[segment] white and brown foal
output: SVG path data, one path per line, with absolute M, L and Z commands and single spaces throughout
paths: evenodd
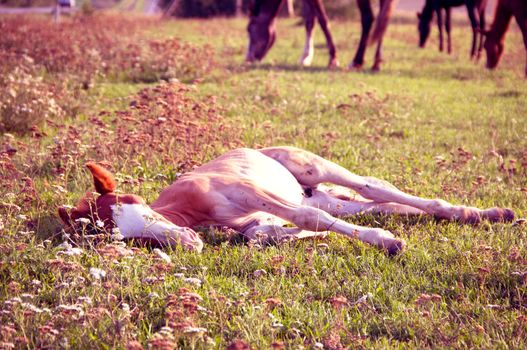
M 353 225 L 336 217 L 365 212 L 411 214 L 429 214 L 441 219 L 454 220 L 465 223 L 476 223 L 483 219 L 491 221 L 511 221 L 515 214 L 509 209 L 494 208 L 485 210 L 472 207 L 456 206 L 439 199 L 425 199 L 404 193 L 386 182 L 373 178 L 358 176 L 338 165 L 307 151 L 291 147 L 273 147 L 256 150 L 252 149 L 238 149 L 230 151 L 193 171 L 185 174 L 161 193 L 158 199 L 149 206 L 139 196 L 114 193 L 115 183 L 112 176 L 108 171 L 93 163 L 86 164 L 93 175 L 96 191 L 101 195 L 91 202 L 86 198 L 70 211 L 64 208 L 59 209 L 60 218 L 67 224 L 84 217 L 101 220 L 107 228 L 116 226 L 125 238 L 157 240 L 160 244 L 180 244 L 200 252 L 203 247 L 202 241 L 192 228 L 197 226 L 210 225 L 226 226 L 238 231 L 250 239 L 279 241 L 288 238 L 299 238 L 323 235 L 330 230 L 350 238 L 356 238 L 385 250 L 392 255 L 404 249 L 406 243 L 386 230 Z M 326 187 L 324 183 L 334 184 L 339 187 Z M 349 189 L 354 190 L 357 194 L 351 197 Z M 283 227 L 289 222 L 296 227 Z M 343 187 L 348 191 L 347 195 L 342 194 Z

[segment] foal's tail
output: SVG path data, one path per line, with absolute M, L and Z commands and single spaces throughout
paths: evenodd
M 373 44 L 382 39 L 387 28 L 392 11 L 396 4 L 398 0 L 385 0 L 384 4 L 380 9 L 372 35 L 370 37 L 370 44 Z

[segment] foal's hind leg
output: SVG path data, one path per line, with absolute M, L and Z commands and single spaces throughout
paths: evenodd
M 303 53 L 301 57 L 300 62 L 303 66 L 310 66 L 312 63 L 314 55 L 314 44 L 313 31 L 315 23 L 315 10 L 313 6 L 310 1 L 303 1 L 302 11 L 306 30 L 306 39 Z
M 483 219 L 487 219 L 491 221 L 512 221 L 515 213 L 508 209 L 494 208 L 483 210 L 474 207 L 456 206 L 443 200 L 422 198 L 405 193 L 384 181 L 373 178 L 361 177 L 350 172 L 346 169 L 321 157 L 306 151 L 291 147 L 277 147 L 260 150 L 261 152 L 278 161 L 289 170 L 302 185 L 315 187 L 321 183 L 331 183 L 351 188 L 364 197 L 378 203 L 392 202 L 407 205 L 421 210 L 440 219 L 455 220 L 466 223 L 476 223 Z
M 416 215 L 421 215 L 426 213 L 416 208 L 397 203 L 379 203 L 363 198 L 358 195 L 350 196 L 341 194 L 339 188 L 329 187 L 320 184 L 316 189 L 311 189 L 306 192 L 306 197 L 303 202 L 303 204 L 321 209 L 335 216 L 340 217 L 362 213 L 383 214 Z

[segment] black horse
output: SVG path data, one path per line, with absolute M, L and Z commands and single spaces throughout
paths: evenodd
M 466 6 L 473 33 L 473 38 L 471 52 L 471 58 L 479 59 L 482 50 L 483 34 L 485 27 L 485 11 L 487 0 L 427 0 L 422 12 L 417 14 L 418 19 L 419 43 L 419 47 L 424 47 L 430 32 L 432 18 L 434 13 L 436 13 L 439 32 L 439 50 L 443 52 L 443 24 L 442 9 L 444 9 L 446 14 L 445 28 L 447 35 L 447 50 L 450 55 L 451 51 L 451 7 Z M 479 36 L 479 46 L 477 44 Z

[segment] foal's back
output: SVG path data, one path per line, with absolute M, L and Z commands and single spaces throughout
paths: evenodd
M 205 176 L 220 182 L 231 181 L 249 183 L 266 192 L 278 195 L 296 204 L 301 204 L 303 189 L 294 176 L 281 164 L 275 160 L 265 155 L 258 150 L 246 148 L 240 148 L 228 152 L 204 165 L 185 175 L 181 178 L 187 180 L 198 177 Z

